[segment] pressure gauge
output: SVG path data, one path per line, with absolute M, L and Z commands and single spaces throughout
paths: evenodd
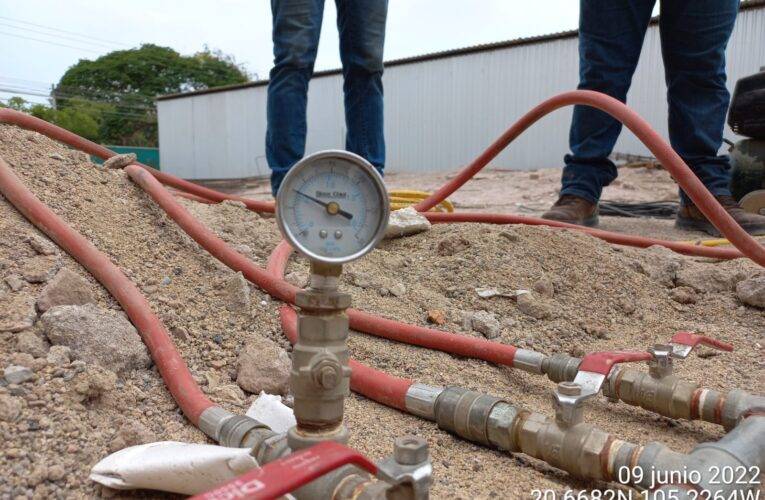
M 380 174 L 365 160 L 359 156 L 345 151 L 330 150 L 313 154 L 304 158 L 292 167 L 285 177 L 277 194 L 276 215 L 278 224 L 283 235 L 294 248 L 307 257 L 323 263 L 340 264 L 357 259 L 372 250 L 382 238 L 387 226 L 389 214 L 389 200 Z

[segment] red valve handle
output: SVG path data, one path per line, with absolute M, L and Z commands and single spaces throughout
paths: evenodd
M 733 351 L 734 347 L 732 344 L 726 343 L 707 336 L 695 334 L 688 331 L 680 331 L 673 336 L 670 342 L 673 343 L 695 347 L 700 344 L 720 350 L 729 352 Z
M 324 442 L 310 448 L 295 452 L 283 458 L 247 472 L 230 481 L 207 492 L 194 496 L 191 500 L 221 500 L 225 499 L 250 500 L 269 500 L 278 498 L 344 465 L 353 464 L 373 474 L 377 472 L 376 466 L 357 451 L 334 442 Z
M 593 372 L 607 376 L 615 364 L 619 363 L 630 362 L 647 361 L 652 358 L 651 354 L 647 352 L 633 351 L 612 351 L 610 352 L 596 352 L 585 355 L 579 367 L 579 371 Z

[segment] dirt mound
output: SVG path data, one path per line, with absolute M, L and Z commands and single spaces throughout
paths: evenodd
M 613 247 L 582 234 L 541 228 L 474 225 L 437 226 L 425 234 L 387 242 L 362 261 L 348 265 L 343 279 L 357 307 L 404 321 L 479 336 L 463 319 L 481 310 L 493 314 L 501 327 L 496 340 L 549 353 L 563 351 L 578 355 L 590 350 L 643 349 L 682 328 L 700 330 L 737 345 L 734 353 L 711 357 L 694 356 L 678 366 L 678 373 L 716 389 L 746 388 L 763 391 L 762 352 L 765 318 L 762 310 L 742 305 L 734 294 L 737 282 L 762 271 L 749 261 L 715 262 L 684 258 L 660 249 L 641 250 Z M 0 434 L 4 445 L 0 457 L 0 497 L 114 496 L 86 479 L 91 466 L 119 446 L 137 444 L 125 439 L 137 426 L 156 439 L 204 442 L 206 438 L 181 416 L 154 367 L 115 374 L 80 360 L 74 349 L 70 361 L 43 353 L 47 346 L 34 305 L 45 284 L 62 267 L 88 280 L 97 307 L 118 310 L 119 306 L 85 270 L 63 252 L 41 255 L 40 233 L 0 197 L 0 317 L 23 306 L 17 327 L 0 332 L 0 368 L 19 365 L 33 371 L 31 379 L 18 384 L 0 383 Z M 196 379 L 215 402 L 235 412 L 244 412 L 252 397 L 236 385 L 236 360 L 249 340 L 262 336 L 290 349 L 278 326 L 277 302 L 252 286 L 247 306 L 230 309 L 232 273 L 190 240 L 122 171 L 96 168 L 85 156 L 34 133 L 0 125 L 0 154 L 37 196 L 110 257 L 141 289 L 174 334 L 174 341 Z M 373 458 L 389 454 L 394 436 L 415 432 L 430 441 L 434 464 L 434 498 L 508 497 L 511 491 L 525 498 L 532 488 L 588 488 L 536 460 L 493 452 L 441 432 L 434 425 L 353 395 L 346 405 L 352 445 Z M 550 382 L 543 378 L 355 333 L 351 340 L 352 356 L 369 365 L 435 385 L 458 385 L 489 392 L 549 414 Z M 703 423 L 673 421 L 600 398 L 591 404 L 588 420 L 639 444 L 657 439 L 681 451 L 699 441 L 720 438 L 721 430 Z M 261 266 L 280 239 L 273 219 L 256 215 L 235 203 L 204 205 L 184 200 L 184 204 L 217 234 Z M 505 297 L 480 298 L 475 288 L 533 291 L 523 304 Z M 290 263 L 288 279 L 299 285 L 306 279 L 306 262 L 299 258 Z M 35 333 L 39 339 L 30 350 L 29 334 L 19 343 L 19 331 Z M 441 326 L 428 324 L 428 317 L 445 319 Z M 56 268 L 48 274 L 40 265 Z

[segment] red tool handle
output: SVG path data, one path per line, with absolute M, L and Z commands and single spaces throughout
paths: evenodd
M 671 343 L 687 345 L 688 346 L 695 347 L 700 344 L 720 350 L 730 352 L 734 349 L 733 345 L 725 342 L 723 342 L 707 336 L 695 334 L 688 331 L 680 331 L 675 334 L 670 341 Z
M 334 442 L 324 442 L 307 449 L 295 452 L 283 458 L 267 464 L 260 468 L 254 469 L 210 491 L 194 496 L 191 500 L 221 500 L 226 499 L 249 500 L 266 500 L 275 499 L 308 483 L 331 471 L 348 464 L 352 464 L 374 474 L 378 471 L 376 466 L 357 451 Z
M 613 351 L 611 352 L 596 352 L 585 355 L 579 367 L 579 371 L 591 372 L 608 375 L 614 365 L 618 363 L 628 362 L 647 361 L 651 359 L 651 354 L 647 352 L 629 351 Z

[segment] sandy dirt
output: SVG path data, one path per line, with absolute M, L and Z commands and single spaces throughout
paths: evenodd
M 481 335 L 462 328 L 462 315 L 484 310 L 496 314 L 502 329 L 497 341 L 547 353 L 619 349 L 643 349 L 667 339 L 678 329 L 693 329 L 735 344 L 735 352 L 718 356 L 703 350 L 677 366 L 678 374 L 718 390 L 744 388 L 762 393 L 764 386 L 765 312 L 741 304 L 734 292 L 735 283 L 763 271 L 747 260 L 721 262 L 683 257 L 661 249 L 640 250 L 614 246 L 578 233 L 523 226 L 441 225 L 414 237 L 386 242 L 365 259 L 347 266 L 343 281 L 357 307 L 392 318 L 427 326 L 428 310 L 442 310 L 447 322 L 439 328 L 465 335 Z M 172 331 L 176 345 L 199 383 L 214 401 L 235 412 L 244 412 L 254 398 L 235 384 L 238 351 L 260 335 L 290 350 L 278 324 L 278 303 L 252 286 L 249 308 L 228 311 L 226 284 L 234 275 L 187 237 L 123 172 L 99 169 L 80 155 L 39 135 L 0 125 L 0 154 L 38 197 L 109 256 L 137 284 Z M 155 492 L 115 493 L 88 480 L 88 471 L 99 460 L 122 446 L 156 440 L 207 442 L 180 414 L 154 367 L 117 374 L 115 383 L 89 398 L 78 397 L 77 384 L 94 369 L 81 361 L 59 364 L 18 351 L 19 332 L 0 332 L 0 370 L 12 364 L 29 366 L 35 376 L 22 384 L 0 383 L 0 398 L 11 398 L 21 406 L 17 417 L 0 421 L 0 498 L 79 498 L 124 496 L 163 496 Z M 577 481 L 537 460 L 491 451 L 438 430 L 435 425 L 352 394 L 347 403 L 346 420 L 352 435 L 350 444 L 375 459 L 391 453 L 393 437 L 409 433 L 421 435 L 430 443 L 434 466 L 433 498 L 529 498 L 533 488 L 557 490 L 614 487 Z M 353 357 L 371 366 L 433 385 L 457 385 L 501 396 L 514 403 L 549 414 L 551 382 L 541 377 L 354 333 L 350 342 Z M 681 451 L 722 436 L 722 430 L 710 424 L 671 420 L 599 397 L 588 407 L 587 420 L 627 440 L 642 443 L 657 440 Z M 452 197 L 459 208 L 537 214 L 555 199 L 559 170 L 533 172 L 489 172 Z M 272 218 L 263 218 L 234 204 L 203 205 L 183 199 L 183 204 L 221 237 L 262 266 L 280 238 Z M 28 283 L 15 291 L 3 280 L 19 274 L 38 256 L 26 239 L 41 234 L 0 197 L 0 314 L 15 304 L 35 300 L 46 283 Z M 609 199 L 671 199 L 675 188 L 664 172 L 630 170 L 606 193 Z M 553 284 L 553 296 L 544 300 L 552 314 L 539 320 L 520 312 L 515 301 L 503 298 L 481 299 L 474 288 L 530 289 L 541 280 Z M 699 235 L 674 231 L 669 222 L 613 220 L 604 221 L 604 227 L 691 240 Z M 119 310 L 113 298 L 78 264 L 62 252 L 51 259 L 88 280 L 99 306 Z M 389 176 L 389 185 L 430 189 L 444 180 Z M 289 264 L 290 278 L 299 283 L 306 275 L 307 263 L 298 257 Z M 672 299 L 674 288 L 693 287 L 693 302 L 682 304 Z M 246 191 L 268 197 L 262 186 L 248 186 Z M 406 289 L 401 297 L 389 292 L 400 284 Z M 41 336 L 38 321 L 30 330 Z

